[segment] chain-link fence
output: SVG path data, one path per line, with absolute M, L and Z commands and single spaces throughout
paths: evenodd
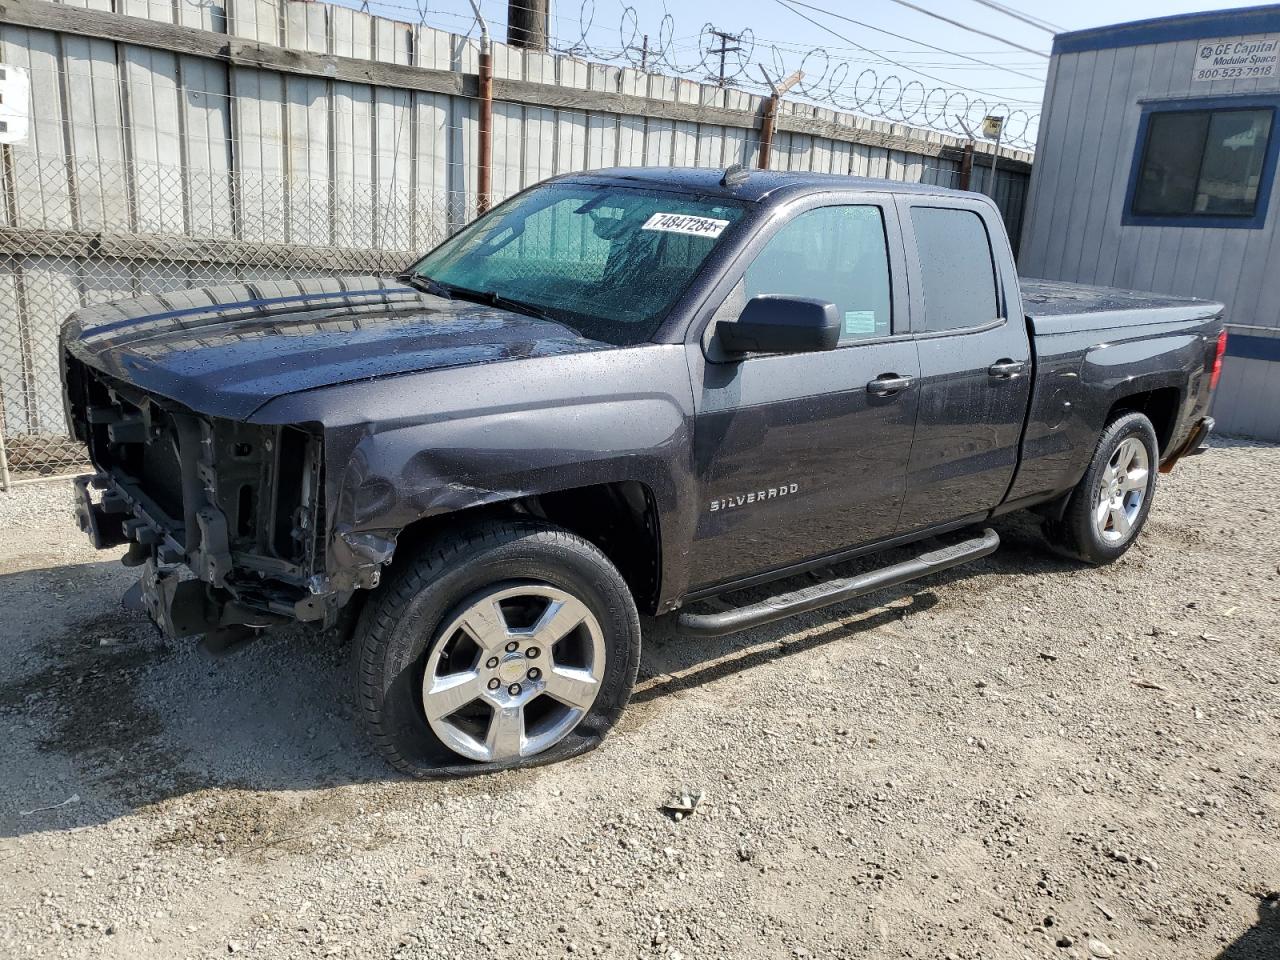
M 88 467 L 82 447 L 68 436 L 62 404 L 58 332 L 65 317 L 82 306 L 168 291 L 220 284 L 350 274 L 391 276 L 473 217 L 479 200 L 476 194 L 418 191 L 385 182 L 340 182 L 216 172 L 134 162 L 126 165 L 93 160 L 42 161 L 27 153 L 0 146 L 0 362 L 0 488 L 81 472 Z M 1001 177 L 1001 204 L 1014 236 L 1020 223 L 1025 177 Z M 903 173 L 942 186 L 958 185 L 958 164 L 936 162 Z M 983 171 L 975 170 L 975 189 L 984 189 Z M 786 168 L 792 159 L 784 153 L 776 159 Z
M 4 147 L 0 175 L 5 205 L 0 214 L 0 487 L 82 471 L 86 466 L 82 448 L 68 437 L 61 397 L 58 332 L 67 315 L 82 306 L 164 291 L 237 282 L 348 274 L 392 275 L 474 215 L 476 196 L 416 192 L 375 183 L 338 185 L 332 182 L 208 173 L 148 164 L 116 165 L 92 161 L 48 162 Z
M 473 86 L 479 64 L 476 40 L 319 3 L 234 0 L 210 12 L 166 3 L 130 5 L 128 18 L 92 14 L 80 34 L 76 19 L 24 7 L 0 22 L 0 65 L 29 74 L 29 126 L 11 145 L 0 145 L 0 487 L 84 470 L 82 451 L 67 438 L 61 400 L 58 331 L 67 314 L 89 304 L 206 285 L 353 274 L 390 275 L 467 222 L 478 208 L 481 108 Z M 492 105 L 487 190 L 498 200 L 556 174 L 614 166 L 697 166 L 720 169 L 735 163 L 754 164 L 761 151 L 760 99 L 736 89 L 493 44 L 492 59 L 501 94 Z M 770 168 L 957 185 L 963 143 L 944 134 L 786 101 L 780 105 L 768 161 Z M 1001 165 L 996 194 L 1015 239 L 1026 181 L 1025 154 L 1016 174 Z M 973 187 L 982 190 L 982 172 L 975 166 Z

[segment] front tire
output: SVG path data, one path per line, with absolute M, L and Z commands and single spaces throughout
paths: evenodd
M 1048 522 L 1044 526 L 1045 536 L 1057 551 L 1094 565 L 1110 563 L 1125 553 L 1137 538 L 1148 517 L 1155 491 L 1159 458 L 1158 442 L 1152 422 L 1143 413 L 1131 412 L 1121 415 L 1109 423 L 1100 437 L 1090 466 L 1072 493 L 1061 520 Z
M 640 629 L 636 606 L 625 581 L 606 556 L 588 541 L 545 523 L 521 521 L 484 523 L 444 538 L 404 561 L 366 605 L 354 637 L 357 709 L 379 753 L 398 770 L 422 778 L 482 773 L 559 761 L 595 748 L 619 718 L 634 685 L 639 663 Z

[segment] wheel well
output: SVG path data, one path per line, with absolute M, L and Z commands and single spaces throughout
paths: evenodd
M 1110 423 L 1124 413 L 1135 412 L 1143 413 L 1152 423 L 1155 429 L 1161 454 L 1168 452 L 1180 402 L 1180 394 L 1176 387 L 1156 389 L 1126 396 L 1116 401 L 1108 415 L 1106 423 Z
M 645 485 L 634 480 L 582 487 L 519 498 L 423 519 L 405 528 L 397 538 L 397 555 L 412 552 L 415 546 L 460 526 L 488 519 L 540 518 L 574 533 L 598 547 L 618 569 L 626 581 L 640 610 L 647 613 L 655 612 L 660 587 L 661 561 L 658 513 L 653 495 Z

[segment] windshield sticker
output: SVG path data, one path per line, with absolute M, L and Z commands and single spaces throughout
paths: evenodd
M 652 215 L 640 229 L 717 238 L 729 224 L 728 220 L 673 213 L 660 213 Z

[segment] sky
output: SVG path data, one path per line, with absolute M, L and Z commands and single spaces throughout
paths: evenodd
M 940 118 L 996 112 L 1010 116 L 1010 127 L 1026 125 L 1031 140 L 1042 96 L 1047 57 L 1054 27 L 1071 30 L 1200 10 L 1250 6 L 1254 3 L 1197 3 L 1192 0 L 1071 0 L 995 0 L 998 4 L 1046 24 L 1048 29 L 1033 26 L 976 0 L 760 0 L 635 0 L 629 5 L 617 0 L 552 0 L 552 45 L 559 49 L 579 48 L 586 59 L 623 59 L 622 48 L 648 34 L 651 47 L 660 47 L 665 36 L 668 57 L 694 79 L 708 80 L 701 51 L 708 46 L 704 25 L 736 35 L 750 29 L 751 64 L 744 71 L 730 54 L 728 70 L 736 84 L 757 93 L 765 88 L 760 65 L 777 79 L 802 66 L 806 85 L 792 94 L 825 103 L 835 90 L 835 106 L 873 115 L 880 109 L 900 112 L 888 119 L 920 120 L 923 109 Z M 368 0 L 371 12 L 462 33 L 476 29 L 468 0 Z M 506 0 L 480 0 L 494 38 L 505 38 Z M 992 36 L 983 36 L 914 9 L 913 5 Z M 826 51 L 805 60 L 805 52 L 816 46 Z M 361 0 L 338 0 L 357 7 Z M 588 21 L 583 48 L 583 20 Z

